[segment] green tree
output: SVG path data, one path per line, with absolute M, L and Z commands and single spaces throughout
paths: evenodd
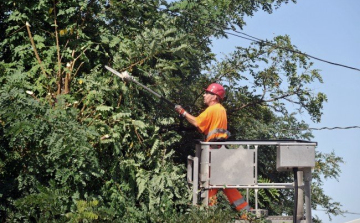
M 225 0 L 215 1 L 195 0 L 175 1 L 149 0 L 110 1 L 106 0 L 74 1 L 41 0 L 37 1 L 16 1 L 5 0 L 0 3 L 0 28 L 5 31 L 0 34 L 0 185 L 0 220 L 7 222 L 29 222 L 106 221 L 133 222 L 146 221 L 157 222 L 172 218 L 182 222 L 189 217 L 196 220 L 202 213 L 209 221 L 219 219 L 224 208 L 205 210 L 189 209 L 190 193 L 185 180 L 185 159 L 194 148 L 193 139 L 200 136 L 194 131 L 183 131 L 191 128 L 182 123 L 173 110 L 132 84 L 115 77 L 104 69 L 104 65 L 110 65 L 120 71 L 128 70 L 136 79 L 175 102 L 189 107 L 193 113 L 198 113 L 204 108 L 201 101 L 201 89 L 210 82 L 219 81 L 226 84 L 228 95 L 225 105 L 228 110 L 230 127 L 235 139 L 243 138 L 256 139 L 286 138 L 311 139 L 311 133 L 296 130 L 308 126 L 296 118 L 296 112 L 305 111 L 316 121 L 320 121 L 322 105 L 326 98 L 324 94 L 313 95 L 306 85 L 321 78 L 306 57 L 287 51 L 282 48 L 295 49 L 287 36 L 276 37 L 270 45 L 253 45 L 246 49 L 240 48 L 223 61 L 216 62 L 211 49 L 212 38 L 226 37 L 226 30 L 245 26 L 244 16 L 250 16 L 259 9 L 270 13 L 288 0 L 259 1 L 237 1 Z M 333 154 L 318 154 L 317 179 L 321 176 L 338 178 L 340 159 Z M 323 206 L 333 214 L 340 213 L 340 205 L 324 194 L 321 188 L 323 182 L 318 180 L 313 204 Z M 260 171 L 265 181 L 290 180 L 291 174 L 273 174 L 270 179 L 265 158 Z M 277 202 L 267 198 L 272 213 L 291 213 L 289 209 L 279 207 Z M 283 206 L 291 207 L 292 198 L 285 192 L 280 192 Z M 286 100 L 298 105 L 299 111 L 287 111 Z M 335 160 L 332 165 L 326 164 L 325 159 Z M 288 132 L 282 129 L 295 129 Z

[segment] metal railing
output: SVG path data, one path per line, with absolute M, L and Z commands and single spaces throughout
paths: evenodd
M 276 146 L 277 150 L 276 159 L 276 163 L 278 171 L 292 171 L 294 167 L 300 171 L 299 184 L 300 193 L 299 193 L 297 218 L 299 223 L 304 214 L 303 191 L 305 194 L 306 222 L 311 222 L 311 197 L 310 192 L 311 174 L 311 170 L 315 165 L 315 147 L 318 143 L 309 141 L 297 140 L 244 140 L 242 141 L 210 142 L 199 142 L 196 146 L 196 151 L 195 156 L 188 156 L 187 171 L 187 182 L 193 186 L 193 205 L 198 204 L 198 201 L 204 205 L 208 205 L 208 190 L 215 188 L 242 188 L 247 189 L 247 202 L 249 198 L 249 189 L 254 189 L 255 201 L 255 210 L 258 210 L 258 189 L 265 189 L 273 188 L 282 189 L 294 189 L 294 182 L 290 183 L 258 183 L 258 172 L 257 168 L 258 162 L 258 146 Z

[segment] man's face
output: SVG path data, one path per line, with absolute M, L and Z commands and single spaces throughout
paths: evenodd
M 216 101 L 216 95 L 210 93 L 206 91 L 205 92 L 203 95 L 204 99 L 204 103 L 207 105 L 209 105 L 211 102 Z

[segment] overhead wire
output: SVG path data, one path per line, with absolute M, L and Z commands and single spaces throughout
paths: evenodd
M 323 59 L 302 52 L 297 50 L 293 50 L 288 48 L 279 46 L 268 41 L 265 41 L 259 38 L 250 35 L 243 32 L 238 31 L 228 27 L 225 27 L 221 24 L 209 19 L 208 21 L 218 26 L 223 27 L 223 30 L 214 28 L 213 29 L 223 32 L 229 35 L 235 36 L 241 38 L 254 42 L 270 45 L 276 48 L 277 48 L 289 51 L 295 53 L 300 54 L 319 61 L 324 62 L 329 64 L 346 68 L 358 71 L 360 71 L 360 69 L 355 67 L 348 66 L 343 64 L 333 62 Z M 224 30 L 231 30 L 236 33 L 247 36 L 248 37 L 241 36 Z M 188 12 L 187 12 L 187 14 L 193 14 Z M 163 10 L 166 11 L 168 10 Z
M 348 126 L 346 127 L 329 127 L 313 128 L 307 128 L 310 130 L 334 130 L 339 129 L 343 130 L 350 129 L 360 129 L 360 126 Z
M 360 126 L 349 126 L 345 127 L 324 127 L 316 128 L 312 127 L 304 128 L 288 128 L 280 129 L 280 131 L 290 131 L 292 130 L 299 131 L 318 130 L 318 131 L 323 130 L 343 130 L 356 129 L 360 129 Z
M 355 71 L 360 71 L 360 69 L 358 68 L 353 67 L 345 65 L 338 63 L 331 62 L 327 60 L 322 59 L 297 50 L 293 50 L 285 47 L 278 46 L 268 41 L 265 41 L 261 39 L 254 37 L 245 33 L 234 30 L 232 31 L 246 36 L 249 36 L 247 37 L 241 36 L 236 34 L 225 31 L 226 34 L 241 38 L 255 42 L 259 43 L 273 46 L 273 47 L 289 51 L 295 53 L 303 55 L 313 59 L 327 63 L 332 65 L 344 67 L 350 69 L 357 70 Z
M 343 214 L 347 214 L 360 215 L 360 213 L 345 211 L 341 213 Z M 322 209 L 318 209 L 320 210 L 316 210 L 314 211 L 319 211 L 328 212 L 328 210 Z

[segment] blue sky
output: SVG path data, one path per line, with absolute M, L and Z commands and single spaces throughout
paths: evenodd
M 291 3 L 284 5 L 270 14 L 259 12 L 255 13 L 253 17 L 247 19 L 246 24 L 242 32 L 261 39 L 271 39 L 278 35 L 289 35 L 293 44 L 297 46 L 299 50 L 313 56 L 329 61 L 342 64 L 360 69 L 360 0 L 298 0 L 297 4 Z M 337 127 L 360 126 L 360 99 L 360 72 L 318 61 L 313 59 L 314 64 L 313 68 L 319 69 L 325 83 L 311 85 L 315 92 L 321 91 L 327 95 L 328 101 L 324 106 L 321 123 L 312 123 L 305 114 L 302 118 L 312 127 Z M 326 180 L 324 187 L 325 192 L 343 205 L 343 209 L 353 213 L 360 213 L 360 191 L 360 174 L 358 170 L 360 161 L 360 128 L 344 130 L 313 130 L 314 137 L 313 141 L 318 142 L 317 150 L 326 153 L 334 151 L 336 155 L 343 157 L 345 163 L 341 165 L 342 172 L 338 181 L 334 180 Z M 223 39 L 214 41 L 213 49 L 216 54 L 233 52 L 236 46 L 248 46 L 250 41 L 230 36 L 228 40 Z M 332 223 L 341 223 L 360 218 L 360 214 L 345 214 L 345 216 L 333 217 Z M 324 211 L 313 211 L 313 215 L 317 215 L 325 222 L 330 222 Z

